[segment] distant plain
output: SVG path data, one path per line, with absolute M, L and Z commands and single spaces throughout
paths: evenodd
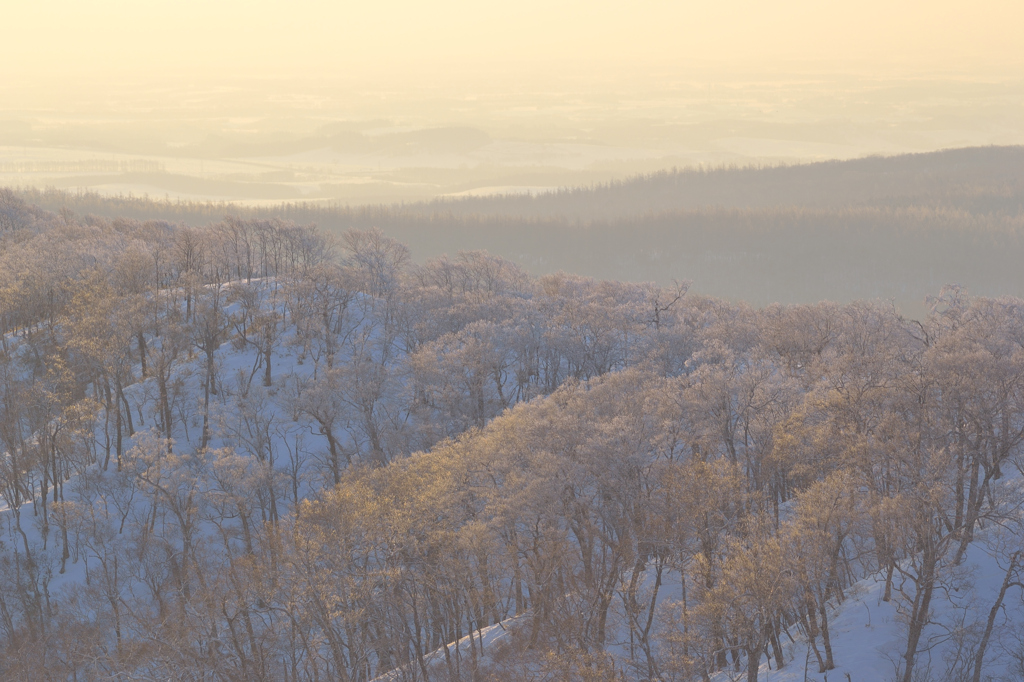
M 811 73 L 783 78 L 771 73 L 709 74 L 706 79 L 651 76 L 633 86 L 619 77 L 609 84 L 575 82 L 568 78 L 498 87 L 485 81 L 424 84 L 417 88 L 389 89 L 368 81 L 247 79 L 225 86 L 208 86 L 187 82 L 82 84 L 82 94 L 63 98 L 7 87 L 0 110 L 0 186 L 45 187 L 171 200 L 230 202 L 252 206 L 299 201 L 349 205 L 420 201 L 447 195 L 527 193 L 606 182 L 671 168 L 767 165 L 928 151 L 964 146 L 1024 144 L 1024 79 L 998 76 L 985 81 L 945 73 L 883 78 L 847 73 Z

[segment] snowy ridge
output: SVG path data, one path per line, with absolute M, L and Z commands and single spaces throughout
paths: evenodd
M 378 232 L 345 234 L 340 262 L 315 232 L 283 223 L 228 220 L 205 233 L 163 225 L 62 225 L 60 239 L 5 235 L 2 320 L 8 325 L 0 368 L 0 495 L 9 507 L 0 513 L 0 676 L 10 679 L 344 680 L 517 679 L 699 680 L 856 676 L 900 680 L 1014 679 L 1022 655 L 1019 478 L 1024 437 L 1024 301 L 970 298 L 956 287 L 944 290 L 925 321 L 907 320 L 889 305 L 859 303 L 753 309 L 645 284 L 601 282 L 564 274 L 533 279 L 509 262 L 477 252 L 412 266 L 405 248 Z M 57 246 L 65 269 L 23 268 L 18 252 Z
M 993 623 L 981 680 L 1024 680 L 1024 587 L 1019 574 L 1020 564 L 1012 570 L 1007 558 L 1021 548 L 1022 509 L 1016 507 L 1012 521 L 979 532 L 960 565 L 949 567 L 948 587 L 933 601 L 915 680 L 972 680 L 978 644 L 991 617 Z M 907 627 L 906 616 L 907 596 L 897 583 L 893 598 L 885 602 L 885 576 L 874 573 L 847 587 L 843 602 L 831 606 L 831 642 L 836 664 L 833 669 L 820 673 L 814 652 L 799 624 L 787 629 L 782 668 L 771 657 L 759 666 L 758 680 L 789 682 L 840 680 L 880 682 L 899 679 Z M 466 679 L 481 675 L 486 679 L 501 679 L 509 658 L 523 658 L 529 636 L 531 614 L 527 612 L 481 629 L 423 657 L 430 679 Z M 621 627 L 627 617 L 619 607 L 611 620 L 620 626 L 610 634 L 604 654 L 626 670 L 635 669 L 636 653 L 630 645 L 628 628 Z M 669 585 L 681 576 L 666 570 L 658 610 L 670 611 L 678 607 L 680 590 Z M 394 682 L 424 678 L 412 663 L 375 678 L 373 682 Z M 1024 479 L 1016 473 L 999 482 L 1002 498 L 1020 501 Z M 748 678 L 741 659 L 737 659 L 736 670 L 722 670 L 710 677 L 715 682 L 731 682 Z M 550 673 L 543 664 L 527 664 L 517 669 L 544 680 Z M 650 569 L 643 574 L 641 592 L 649 593 L 655 579 Z

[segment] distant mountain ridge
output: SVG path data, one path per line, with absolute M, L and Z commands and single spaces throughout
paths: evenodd
M 869 205 L 897 206 L 938 205 L 976 211 L 1020 212 L 1024 203 L 1024 146 L 956 148 L 937 152 L 891 156 L 874 156 L 848 161 L 828 161 L 795 165 L 673 169 L 586 188 L 570 188 L 549 193 L 444 199 L 404 206 L 405 210 L 421 214 L 450 212 L 456 215 L 507 215 L 592 219 L 713 207 L 756 208 L 799 205 L 818 208 Z

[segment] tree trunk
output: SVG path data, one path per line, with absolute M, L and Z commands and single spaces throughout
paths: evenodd
M 209 442 L 210 437 L 209 420 L 209 409 L 211 388 L 211 384 L 213 380 L 214 358 L 212 348 L 212 344 L 208 344 L 206 355 L 207 355 L 206 370 L 204 386 L 203 420 L 201 442 L 201 449 L 205 449 Z
M 138 349 L 140 357 L 141 373 L 143 379 L 147 378 L 146 347 L 144 333 L 140 331 L 137 336 L 138 344 Z
M 820 631 L 822 638 L 825 655 L 824 668 L 819 672 L 824 672 L 835 668 L 828 624 L 827 607 L 827 602 L 823 599 L 819 604 L 820 624 Z
M 762 652 L 762 645 L 759 643 L 747 648 L 747 682 L 757 682 L 758 678 L 760 660 Z
M 1014 582 L 1013 578 L 1016 571 L 1021 552 L 1019 551 L 1013 554 L 998 596 L 990 611 L 983 636 L 979 644 L 975 659 L 975 664 L 972 682 L 981 682 L 981 677 L 984 657 L 994 626 L 995 621 L 1001 608 L 1006 593 L 1009 587 L 1014 584 L 1021 585 Z
M 904 657 L 906 667 L 901 682 L 913 682 L 913 672 L 918 645 L 925 626 L 928 621 L 930 603 L 934 587 L 934 575 L 936 567 L 935 549 L 929 542 L 923 551 L 922 568 L 909 623 L 909 631 L 907 645 Z

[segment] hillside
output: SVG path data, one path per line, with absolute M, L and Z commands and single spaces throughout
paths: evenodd
M 287 222 L 233 219 L 198 229 L 156 221 L 89 219 L 52 214 L 8 198 L 12 218 L 0 235 L 0 678 L 14 680 L 153 679 L 196 680 L 673 680 L 777 679 L 1018 680 L 1024 649 L 1021 555 L 1024 452 L 1024 299 L 975 297 L 946 286 L 919 321 L 878 303 L 750 307 L 671 288 L 560 274 L 534 277 L 511 261 L 474 251 L 414 264 L 406 247 L 379 231 L 348 231 L 338 238 Z
M 1024 207 L 1024 147 L 978 147 L 893 156 L 874 156 L 853 160 L 759 167 L 717 167 L 663 171 L 616 182 L 535 195 L 472 197 L 408 205 L 404 209 L 420 215 L 439 214 L 547 218 L 559 217 L 584 220 L 615 219 L 638 215 L 709 208 L 756 209 L 793 206 L 838 209 L 863 206 L 900 208 L 910 206 L 949 208 L 972 213 L 1018 214 Z

